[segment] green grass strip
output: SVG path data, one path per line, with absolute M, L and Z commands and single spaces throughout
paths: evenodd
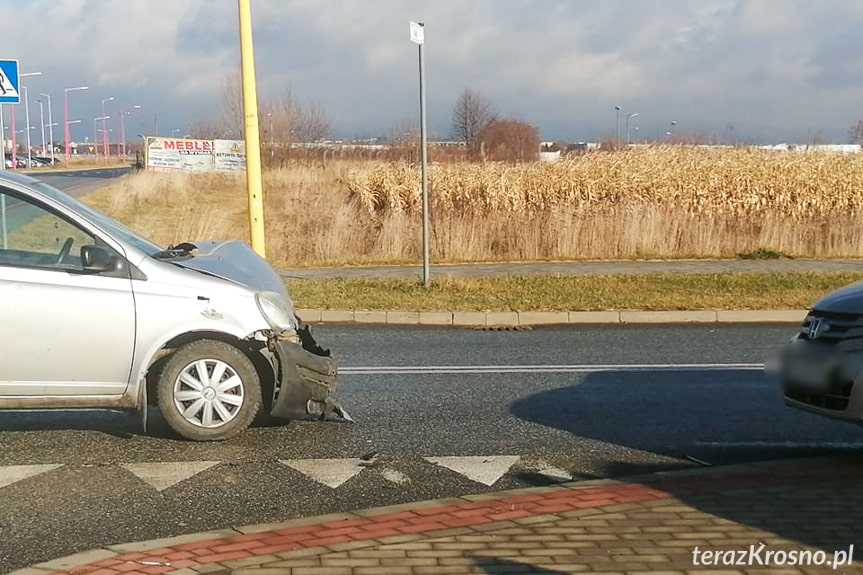
M 286 282 L 297 308 L 316 309 L 497 311 L 681 310 L 718 309 L 736 310 L 755 309 L 804 309 L 830 291 L 863 279 L 862 273 L 738 273 L 716 274 L 664 274 L 561 276 L 519 276 L 463 278 L 435 277 L 432 286 L 426 290 L 418 279 L 373 279 L 293 280 Z

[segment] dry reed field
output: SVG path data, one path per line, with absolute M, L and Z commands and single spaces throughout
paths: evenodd
M 769 250 L 800 257 L 863 257 L 863 155 L 843 155 L 818 152 L 782 152 L 736 148 L 704 148 L 681 146 L 656 146 L 611 153 L 597 153 L 553 163 L 510 164 L 488 163 L 433 163 L 430 174 L 433 228 L 432 258 L 436 261 L 471 261 L 545 259 L 732 257 L 741 253 Z M 416 261 L 420 256 L 420 178 L 418 166 L 405 163 L 341 161 L 326 164 L 299 163 L 265 173 L 264 185 L 268 259 L 286 265 Z M 215 174 L 148 174 L 129 177 L 116 189 L 91 195 L 90 202 L 164 244 L 203 237 L 248 239 L 245 182 L 242 176 Z

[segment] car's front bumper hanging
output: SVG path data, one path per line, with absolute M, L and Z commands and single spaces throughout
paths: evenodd
M 337 386 L 337 366 L 329 351 L 321 348 L 313 339 L 308 327 L 304 327 L 298 331 L 300 342 L 276 341 L 272 347 L 276 360 L 277 389 L 270 414 L 275 417 L 289 419 L 300 419 L 312 414 L 322 419 L 334 415 L 349 421 L 353 421 L 346 411 L 335 400 L 333 396 Z

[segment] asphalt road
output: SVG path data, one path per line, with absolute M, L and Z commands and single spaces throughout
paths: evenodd
M 772 381 L 761 371 L 761 364 L 795 329 L 788 325 L 546 327 L 527 331 L 486 331 L 453 328 L 329 326 L 318 326 L 318 341 L 333 348 L 342 367 L 340 398 L 357 422 L 302 422 L 256 427 L 225 443 L 194 444 L 174 439 L 156 413 L 150 413 L 148 433 L 143 434 L 136 416 L 101 412 L 0 414 L 0 535 L 0 563 L 4 571 L 101 545 L 433 498 L 545 484 L 570 478 L 605 477 L 707 464 L 721 464 L 863 449 L 860 429 L 786 409 Z
M 130 172 L 131 168 L 123 167 L 121 168 L 98 168 L 66 171 L 54 170 L 46 171 L 34 170 L 23 172 L 29 176 L 38 179 L 75 197 L 83 195 L 110 184 L 112 180 Z

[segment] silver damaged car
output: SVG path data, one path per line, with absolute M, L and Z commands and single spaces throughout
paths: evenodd
M 244 242 L 189 242 L 164 249 L 112 219 L 48 185 L 18 173 L 0 172 L 0 406 L 1 410 L 49 410 L 90 409 L 141 410 L 146 416 L 147 405 L 157 405 L 165 421 L 179 435 L 190 440 L 223 440 L 248 427 L 259 413 L 287 419 L 335 416 L 351 420 L 333 397 L 338 369 L 330 354 L 315 342 L 308 327 L 299 322 L 284 284 L 274 270 Z

